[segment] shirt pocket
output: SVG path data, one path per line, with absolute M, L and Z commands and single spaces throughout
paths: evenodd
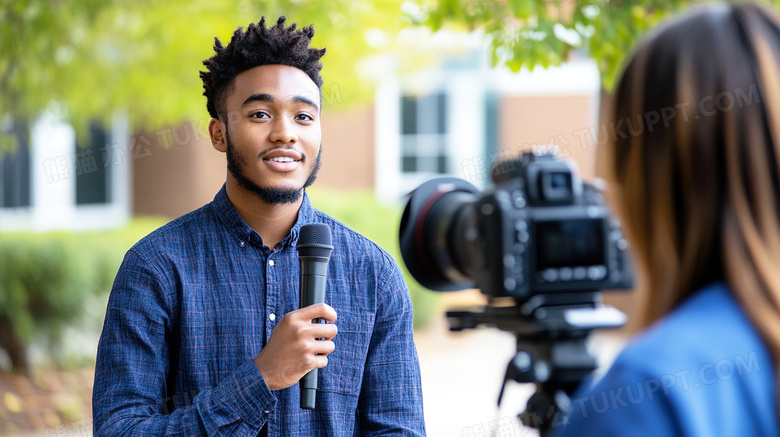
M 366 360 L 373 330 L 375 316 L 371 313 L 351 314 L 339 311 L 336 323 L 339 331 L 334 339 L 335 349 L 328 357 L 328 366 L 319 370 L 319 376 L 318 391 L 339 393 L 358 397 L 360 393 Z

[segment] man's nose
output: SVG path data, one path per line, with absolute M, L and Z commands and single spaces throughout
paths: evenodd
M 280 142 L 286 144 L 295 144 L 298 140 L 297 132 L 294 125 L 294 121 L 284 116 L 276 118 L 273 122 L 273 127 L 270 134 L 270 140 L 273 142 Z

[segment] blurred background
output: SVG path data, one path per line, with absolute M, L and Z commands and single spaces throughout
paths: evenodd
M 601 121 L 600 112 L 623 60 L 641 35 L 659 21 L 691 5 L 673 0 L 615 1 L 592 0 L 354 1 L 88 0 L 0 1 L 0 435 L 91 435 L 91 394 L 96 348 L 111 284 L 126 249 L 153 229 L 210 201 L 225 181 L 226 158 L 211 147 L 207 129 L 209 119 L 198 73 L 213 52 L 214 36 L 227 43 L 235 29 L 267 16 L 271 22 L 283 14 L 300 26 L 315 24 L 314 47 L 328 47 L 323 62 L 323 169 L 310 194 L 314 204 L 388 249 L 400 261 L 397 231 L 405 194 L 430 177 L 448 175 L 466 179 L 481 188 L 488 187 L 490 162 L 539 147 L 577 162 L 584 180 L 599 176 L 599 152 L 615 128 Z M 443 314 L 446 309 L 485 303 L 477 289 L 441 295 L 426 291 L 407 275 L 415 309 L 416 338 L 421 363 L 428 433 L 433 436 L 528 435 L 513 417 L 523 409 L 531 388 L 515 384 L 508 388 L 501 410 L 495 404 L 507 362 L 514 353 L 514 336 L 488 328 L 449 334 Z M 593 336 L 602 364 L 607 365 L 625 340 L 623 331 Z M 630 313 L 630 293 L 611 294 L 607 301 Z

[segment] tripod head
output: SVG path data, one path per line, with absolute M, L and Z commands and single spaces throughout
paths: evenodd
M 499 406 L 507 380 L 536 384 L 536 391 L 529 400 L 525 411 L 517 415 L 524 425 L 539 429 L 541 437 L 547 435 L 553 426 L 563 423 L 563 414 L 570 410 L 570 397 L 581 383 L 597 366 L 595 357 L 587 350 L 586 341 L 589 334 L 595 329 L 611 329 L 623 327 L 627 316 L 615 308 L 603 305 L 600 300 L 600 292 L 539 295 L 520 305 L 508 306 L 487 305 L 468 310 L 447 311 L 451 332 L 477 328 L 481 326 L 490 326 L 515 334 L 517 341 L 517 352 L 508 364 L 498 401 Z

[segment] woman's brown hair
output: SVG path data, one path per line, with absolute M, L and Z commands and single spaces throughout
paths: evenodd
M 640 281 L 640 319 L 644 327 L 671 311 L 696 290 L 715 281 L 726 281 L 735 297 L 764 340 L 776 364 L 780 361 L 780 19 L 774 11 L 754 3 L 706 6 L 664 26 L 645 39 L 632 56 L 616 88 L 610 121 L 614 135 L 607 153 L 611 195 L 632 246 Z

